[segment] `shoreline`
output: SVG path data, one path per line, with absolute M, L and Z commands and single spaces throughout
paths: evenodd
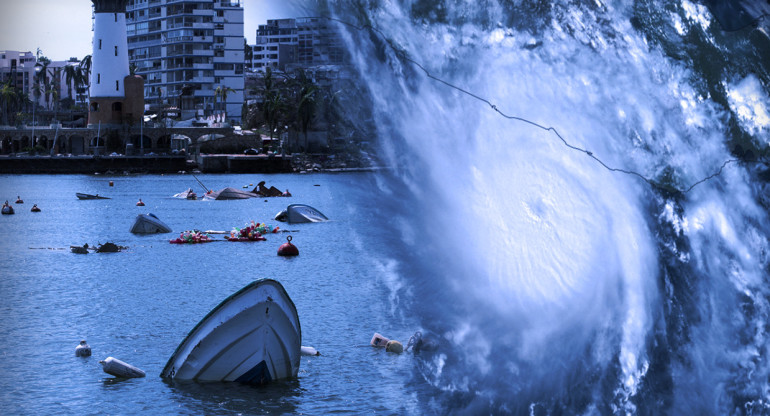
M 342 157 L 327 154 L 277 155 L 207 154 L 198 156 L 197 160 L 189 160 L 183 155 L 104 156 L 100 155 L 0 155 L 0 174 L 103 174 L 121 172 L 126 174 L 217 173 L 294 173 L 303 174 L 321 172 L 335 173 L 354 172 L 371 172 L 385 170 L 389 168 L 365 163 L 360 158 Z

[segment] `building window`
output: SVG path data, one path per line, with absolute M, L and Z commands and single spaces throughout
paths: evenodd
M 119 82 L 120 81 L 116 80 L 116 91 L 119 91 Z
M 99 103 L 95 102 L 92 102 L 91 105 L 91 111 L 94 112 L 98 112 L 99 110 Z
M 112 111 L 122 111 L 122 103 L 120 102 L 114 102 L 112 105 Z

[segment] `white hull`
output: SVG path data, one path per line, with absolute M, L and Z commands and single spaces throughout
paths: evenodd
M 209 381 L 234 381 L 255 384 L 263 384 L 277 380 L 296 377 L 299 369 L 301 340 L 301 329 L 295 306 L 280 283 L 269 278 L 253 282 L 231 296 L 215 308 L 191 331 L 172 356 L 161 373 L 161 377 L 182 380 Z
M 291 223 L 323 222 L 329 220 L 326 216 L 316 209 L 308 205 L 302 204 L 290 204 L 287 208 L 276 215 L 274 219 L 280 221 Z

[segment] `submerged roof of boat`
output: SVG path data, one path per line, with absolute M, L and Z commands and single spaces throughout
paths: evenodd
M 224 189 L 205 194 L 204 199 L 226 200 L 237 199 L 246 199 L 258 197 L 254 193 L 238 190 L 231 187 L 226 187 Z
M 262 384 L 275 380 L 297 377 L 300 362 L 301 330 L 296 307 L 281 284 L 273 279 L 263 279 L 251 283 L 227 298 L 204 317 L 178 346 L 161 373 L 161 377 L 182 380 L 209 381 L 234 381 L 255 384 Z
M 289 223 L 296 223 L 319 222 L 327 221 L 328 219 L 325 215 L 316 209 L 308 205 L 302 204 L 290 204 L 286 209 L 278 213 L 274 219 L 280 221 L 285 221 Z
M 139 214 L 130 230 L 131 233 L 140 234 L 163 233 L 167 233 L 171 232 L 170 227 L 157 218 L 154 214 L 150 213 L 151 214 Z
M 99 194 L 94 195 L 82 193 L 76 193 L 77 198 L 80 199 L 110 199 L 110 198 L 102 196 L 97 195 Z

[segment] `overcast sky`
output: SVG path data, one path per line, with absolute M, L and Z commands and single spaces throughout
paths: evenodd
M 82 58 L 91 53 L 92 41 L 91 0 L 0 0 L 0 50 L 12 50 L 36 52 L 37 48 L 41 49 L 42 54 L 55 61 L 66 60 L 72 57 Z M 257 25 L 266 23 L 267 19 L 308 16 L 313 15 L 312 11 L 307 8 L 308 0 L 239 0 L 244 8 L 244 35 L 250 44 L 255 43 Z

